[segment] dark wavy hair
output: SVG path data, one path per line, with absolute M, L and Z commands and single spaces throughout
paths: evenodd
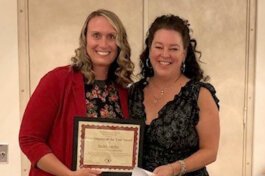
M 145 48 L 143 52 L 141 53 L 140 58 L 140 64 L 141 70 L 140 74 L 143 78 L 152 77 L 154 73 L 153 74 L 153 69 L 154 68 L 150 67 L 150 62 L 146 63 L 149 56 L 149 52 L 156 32 L 161 29 L 167 29 L 176 31 L 180 33 L 183 41 L 184 49 L 188 50 L 187 51 L 187 54 L 185 60 L 185 69 L 182 73 L 187 77 L 198 81 L 203 80 L 205 81 L 208 80 L 209 76 L 204 77 L 203 72 L 199 64 L 201 55 L 201 52 L 196 50 L 197 44 L 196 40 L 195 39 L 191 39 L 189 25 L 188 21 L 183 19 L 178 16 L 177 16 L 170 14 L 168 15 L 164 15 L 157 17 L 151 25 L 147 33 L 147 36 L 145 40 Z
M 90 13 L 86 19 L 82 28 L 79 40 L 79 47 L 75 51 L 75 56 L 71 57 L 72 64 L 72 68 L 76 71 L 81 71 L 85 77 L 88 84 L 93 83 L 95 79 L 95 76 L 93 71 L 92 62 L 90 57 L 87 53 L 86 47 L 87 43 L 86 39 L 87 37 L 87 30 L 88 24 L 90 20 L 96 17 L 101 16 L 105 17 L 111 24 L 115 29 L 117 33 L 116 43 L 118 47 L 118 55 L 114 62 L 110 66 L 108 74 L 108 79 L 116 82 L 126 88 L 133 81 L 131 77 L 133 76 L 134 65 L 130 58 L 131 56 L 131 50 L 128 42 L 127 35 L 126 31 L 121 21 L 118 16 L 114 13 L 110 11 L 104 9 L 100 9 Z

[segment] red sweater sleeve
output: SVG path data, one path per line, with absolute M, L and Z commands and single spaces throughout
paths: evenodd
M 124 118 L 127 119 L 129 118 L 128 107 L 128 89 L 126 88 L 121 87 L 123 86 L 117 85 L 116 85 L 118 89 L 120 100 L 121 107 L 123 114 Z
M 49 134 L 53 125 L 58 109 L 59 105 L 60 91 L 59 80 L 57 76 L 52 72 L 50 72 L 41 79 L 37 87 L 31 97 L 28 103 L 24 113 L 20 129 L 19 136 L 19 142 L 21 149 L 25 154 L 34 166 L 35 166 L 39 159 L 51 151 L 50 147 L 47 145 L 48 139 Z

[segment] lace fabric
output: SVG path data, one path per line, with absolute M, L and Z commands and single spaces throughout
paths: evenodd
M 144 138 L 143 164 L 143 168 L 152 172 L 156 167 L 180 160 L 185 158 L 196 152 L 199 148 L 199 140 L 197 132 L 195 128 L 199 120 L 199 108 L 197 104 L 198 97 L 200 88 L 203 87 L 207 88 L 211 93 L 218 106 L 219 99 L 215 95 L 215 88 L 211 84 L 190 80 L 181 90 L 179 94 L 175 95 L 174 99 L 166 104 L 160 110 L 158 114 L 158 118 L 154 119 L 150 124 L 146 126 Z M 146 80 L 141 80 L 130 87 L 129 94 L 129 112 L 131 117 L 135 119 L 144 119 L 146 118 L 143 101 L 144 101 L 144 97 L 143 90 L 148 83 Z M 185 174 L 187 176 L 208 176 L 207 168 L 203 168 L 194 172 Z

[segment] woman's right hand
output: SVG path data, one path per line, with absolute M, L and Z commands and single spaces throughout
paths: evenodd
M 72 171 L 72 174 L 69 176 L 99 176 L 102 172 L 100 170 L 96 170 L 87 168 L 82 168 L 76 171 Z
M 101 173 L 101 171 L 99 170 L 87 168 L 81 168 L 75 171 L 72 171 L 68 168 L 52 153 L 49 153 L 45 155 L 38 161 L 37 166 L 40 169 L 51 174 L 51 175 L 62 176 L 99 176 Z

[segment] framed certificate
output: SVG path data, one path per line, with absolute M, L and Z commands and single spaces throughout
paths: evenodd
M 142 145 L 143 141 L 144 125 L 145 125 L 144 121 L 129 119 L 118 119 L 96 118 L 79 117 L 75 117 L 74 124 L 74 141 L 73 145 L 74 150 L 73 155 L 73 164 L 72 169 L 75 170 L 82 168 L 100 169 L 104 173 L 101 175 L 110 176 L 130 176 L 134 167 L 141 167 Z

